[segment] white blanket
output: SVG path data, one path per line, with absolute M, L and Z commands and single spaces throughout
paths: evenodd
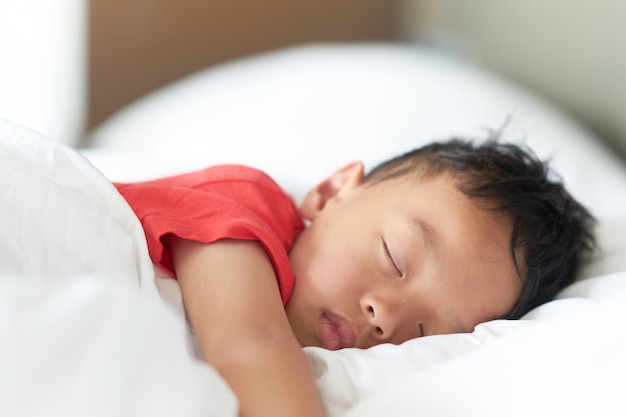
M 153 271 L 139 222 L 108 180 L 77 152 L 10 123 L 2 122 L 0 126 L 0 365 L 0 416 L 236 416 L 236 401 L 225 383 L 212 369 L 192 356 L 187 339 L 184 317 L 162 301 L 155 288 Z M 626 271 L 584 280 L 563 291 L 562 298 L 534 310 L 521 321 L 495 321 L 478 326 L 474 333 L 436 336 L 411 341 L 399 346 L 383 345 L 367 350 L 350 349 L 334 352 L 316 348 L 306 348 L 330 416 L 485 416 L 626 415 L 626 403 L 622 398 L 626 383 Z
M 109 181 L 78 153 L 26 129 L 0 120 L 0 365 L 0 416 L 236 416 L 236 402 L 230 390 L 217 374 L 189 354 L 186 343 L 184 322 L 161 301 L 155 288 L 152 266 L 139 222 Z

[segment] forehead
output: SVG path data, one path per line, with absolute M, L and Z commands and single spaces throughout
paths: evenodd
M 386 195 L 385 201 L 390 205 L 407 203 L 412 201 L 417 204 L 434 206 L 439 204 L 438 209 L 449 209 L 453 211 L 466 212 L 469 217 L 476 217 L 500 227 L 510 228 L 512 224 L 511 218 L 503 213 L 491 209 L 497 206 L 498 202 L 494 200 L 471 198 L 462 192 L 459 186 L 462 180 L 447 172 L 443 172 L 431 175 L 414 171 L 406 175 L 379 181 L 365 182 L 365 188 L 371 188 L 373 193 L 381 196 Z
M 408 225 L 422 227 L 431 238 L 446 238 L 485 244 L 492 249 L 496 246 L 510 252 L 512 221 L 510 217 L 498 211 L 489 209 L 495 206 L 495 202 L 470 198 L 458 188 L 458 179 L 446 174 L 427 177 L 401 177 L 384 181 L 372 186 L 372 197 L 387 206 L 389 214 L 405 221 Z M 445 236 L 451 233 L 455 236 Z
M 458 187 L 458 179 L 447 173 L 441 173 L 433 175 L 427 175 L 421 172 L 414 170 L 407 174 L 378 181 L 378 180 L 364 183 L 366 189 L 371 189 L 372 194 L 385 195 L 390 199 L 385 200 L 391 205 L 399 201 L 406 201 L 411 200 L 422 201 L 435 195 L 447 200 L 456 200 L 464 205 L 468 203 L 475 203 L 462 193 Z

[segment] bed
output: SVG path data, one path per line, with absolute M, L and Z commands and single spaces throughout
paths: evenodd
M 311 44 L 275 51 L 208 68 L 157 91 L 120 111 L 90 134 L 85 146 L 77 150 L 9 120 L 0 121 L 0 340 L 0 415 L 55 416 L 237 416 L 236 400 L 219 375 L 197 358 L 176 282 L 155 271 L 148 256 L 140 225 L 110 182 L 140 180 L 226 162 L 250 164 L 268 172 L 298 200 L 324 176 L 353 159 L 362 160 L 368 167 L 395 154 L 431 141 L 455 136 L 483 138 L 491 129 L 502 129 L 503 139 L 528 144 L 562 176 L 568 188 L 598 219 L 599 250 L 574 283 L 553 300 L 516 321 L 497 320 L 479 325 L 473 333 L 433 336 L 411 341 L 399 346 L 382 345 L 366 350 L 349 349 L 333 352 L 318 348 L 305 348 L 330 417 L 407 416 L 489 416 L 626 415 L 626 323 L 626 164 L 596 136 L 532 93 L 464 62 L 415 45 L 366 44 Z

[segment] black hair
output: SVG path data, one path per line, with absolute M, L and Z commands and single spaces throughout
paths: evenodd
M 412 174 L 422 178 L 445 174 L 451 175 L 457 182 L 457 188 L 474 201 L 490 203 L 481 207 L 502 214 L 512 221 L 510 249 L 518 273 L 525 283 L 520 297 L 514 308 L 503 318 L 517 319 L 535 307 L 549 301 L 563 288 L 573 282 L 586 256 L 591 254 L 595 248 L 594 219 L 590 212 L 572 197 L 565 188 L 560 178 L 553 173 L 546 162 L 541 160 L 527 147 L 501 142 L 495 136 L 478 144 L 466 139 L 454 138 L 446 142 L 435 142 L 382 163 L 367 174 L 365 181 L 375 183 Z M 521 250 L 525 270 L 521 271 L 518 257 Z

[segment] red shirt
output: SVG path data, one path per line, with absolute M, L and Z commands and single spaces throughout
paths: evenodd
M 171 234 L 185 239 L 208 243 L 227 238 L 259 241 L 265 248 L 272 262 L 278 282 L 282 300 L 284 306 L 291 295 L 295 278 L 288 259 L 288 252 L 296 236 L 303 230 L 304 226 L 295 203 L 269 176 L 255 169 L 237 165 L 221 165 L 190 173 L 145 182 L 115 185 L 140 220 L 144 229 L 152 261 L 175 277 L 175 273 L 166 237 Z

